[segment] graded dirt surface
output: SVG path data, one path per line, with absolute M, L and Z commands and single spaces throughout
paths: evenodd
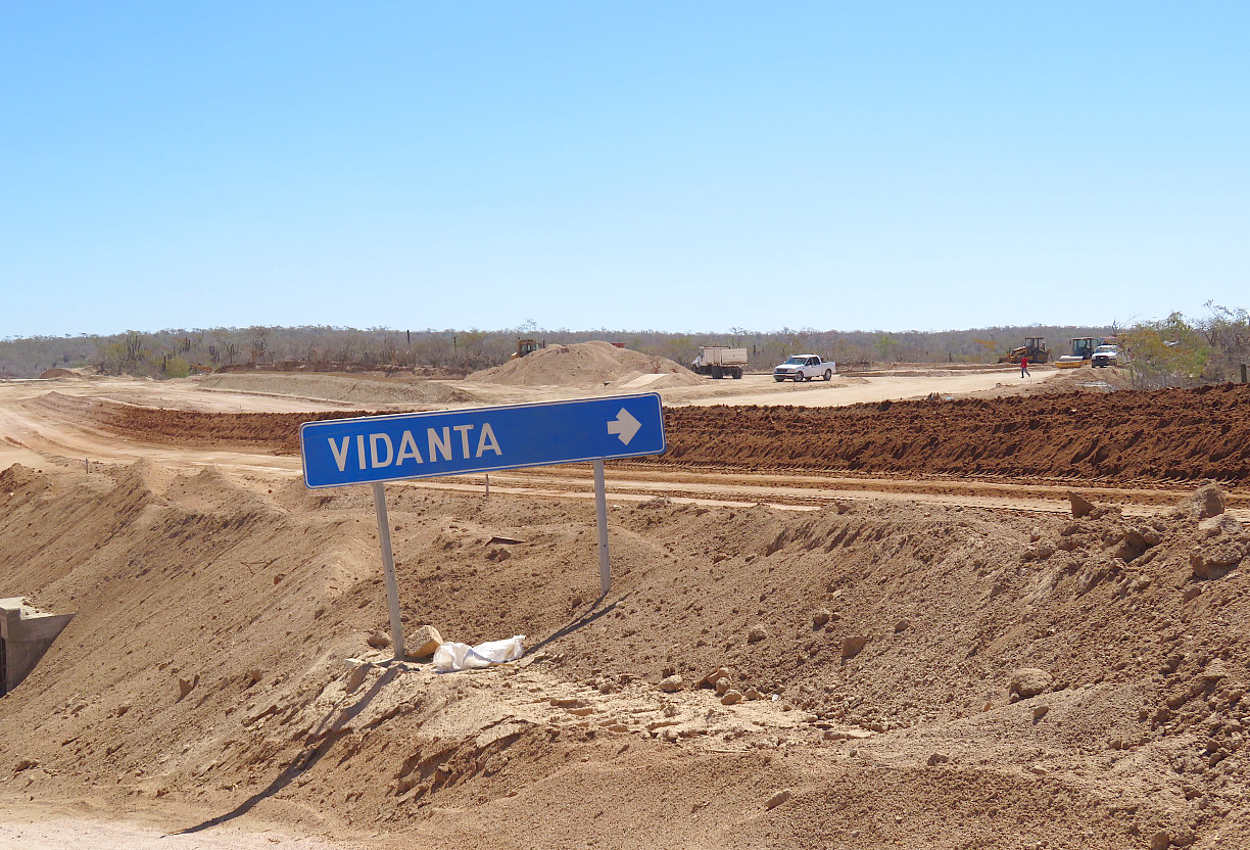
M 164 811 L 162 817 L 153 819 L 150 812 L 136 813 L 120 819 L 116 810 L 105 811 L 87 804 L 61 806 L 30 802 L 23 797 L 23 802 L 9 803 L 0 794 L 0 846 L 37 850 L 64 850 L 68 848 L 89 848 L 95 850 L 352 850 L 348 844 L 301 837 L 293 837 L 280 828 L 265 827 L 255 824 L 246 830 L 227 824 L 209 833 L 176 834 L 178 820 L 173 811 Z
M 217 374 L 193 379 L 198 388 L 301 398 L 316 401 L 324 401 L 381 404 L 445 405 L 471 402 L 474 396 L 444 382 L 436 381 L 389 380 L 332 375 L 254 372 Z
M 833 407 L 861 403 L 922 397 L 935 393 L 941 396 L 956 396 L 980 392 L 992 396 L 1014 393 L 1019 385 L 1024 384 L 1032 388 L 1043 387 L 1061 376 L 1056 371 L 1040 372 L 1031 379 L 1019 379 L 1018 371 L 952 372 L 938 370 L 928 375 L 904 374 L 885 374 L 866 377 L 836 376 L 829 382 L 818 381 L 801 383 L 777 382 L 770 376 L 746 376 L 739 382 L 709 392 L 702 388 L 697 392 L 677 390 L 664 394 L 666 403 L 697 405 L 788 405 L 814 407 Z
M 667 406 L 722 404 L 755 404 L 824 407 L 931 396 L 1004 395 L 1037 390 L 1055 381 L 1057 389 L 1084 388 L 1083 384 L 1098 383 L 1083 370 L 1075 373 L 1043 372 L 1022 381 L 1014 371 L 982 366 L 977 371 L 936 369 L 923 376 L 907 369 L 905 375 L 885 374 L 869 377 L 836 376 L 832 382 L 777 383 L 768 375 L 745 375 L 741 380 L 715 380 L 691 374 L 623 372 L 623 380 L 582 384 L 531 386 L 445 379 L 429 379 L 401 373 L 329 374 L 301 372 L 246 371 L 163 381 L 125 377 L 75 375 L 71 378 L 0 380 L 0 410 L 15 402 L 48 392 L 146 407 L 221 412 L 292 412 L 353 409 L 363 406 L 385 410 L 422 410 L 475 407 L 640 392 L 659 392 Z
M 146 389 L 72 380 L 0 387 L 0 592 L 75 617 L 27 681 L 0 700 L 0 839 L 53 843 L 63 836 L 90 836 L 97 846 L 369 848 L 673 847 L 712 848 L 1217 848 L 1250 846 L 1250 759 L 1246 756 L 1250 533 L 1244 526 L 1246 389 L 896 402 L 839 408 L 684 407 L 668 409 L 669 458 L 609 466 L 613 590 L 599 600 L 594 513 L 582 467 L 492 474 L 488 501 L 479 475 L 391 485 L 387 492 L 404 621 L 469 643 L 523 634 L 528 652 L 519 662 L 472 673 L 436 675 L 424 659 L 389 664 L 387 612 L 368 488 L 306 491 L 291 444 L 293 423 L 363 409 L 251 395 L 152 386 L 181 409 L 139 404 Z M 1074 519 L 1066 495 L 1072 488 L 1112 506 Z M 1226 483 L 1195 498 L 1200 476 Z

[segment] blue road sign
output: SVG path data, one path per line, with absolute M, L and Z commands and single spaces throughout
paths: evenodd
M 300 425 L 301 451 L 306 487 L 318 488 L 593 460 L 659 454 L 665 452 L 661 398 L 653 393 L 591 399 L 311 422 Z

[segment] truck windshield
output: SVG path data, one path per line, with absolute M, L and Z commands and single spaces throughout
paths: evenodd
M 786 360 L 784 365 L 806 365 L 807 359 L 800 357 L 792 357 Z

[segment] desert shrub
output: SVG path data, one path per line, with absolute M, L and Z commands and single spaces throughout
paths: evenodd
M 1149 389 L 1194 385 L 1202 381 L 1203 372 L 1212 350 L 1200 330 L 1186 322 L 1180 313 L 1174 312 L 1162 321 L 1144 322 L 1121 334 L 1120 338 L 1134 386 Z
M 1217 382 L 1234 382 L 1240 380 L 1241 364 L 1250 363 L 1250 314 L 1243 308 L 1230 308 L 1207 302 L 1209 315 L 1197 325 L 1210 349 L 1210 355 L 1204 367 L 1203 378 Z
M 189 376 L 191 371 L 191 364 L 186 360 L 180 356 L 171 356 L 166 359 L 163 371 L 163 376 L 171 378 L 183 378 Z

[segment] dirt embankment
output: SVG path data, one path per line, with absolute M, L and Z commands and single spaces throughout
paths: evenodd
M 886 402 L 837 408 L 769 407 L 666 408 L 667 454 L 642 462 L 802 472 L 836 470 L 870 473 L 1068 477 L 1119 482 L 1214 479 L 1240 483 L 1250 481 L 1250 387 L 1227 385 L 1190 390 L 1130 391 L 979 400 Z M 218 414 L 143 408 L 86 400 L 50 393 L 34 403 L 53 415 L 73 418 L 133 439 L 196 446 L 248 446 L 284 454 L 298 451 L 298 424 L 308 420 L 369 415 L 365 410 L 296 414 Z
M 64 799 L 89 795 L 122 808 L 157 807 L 167 798 L 206 814 L 187 828 L 210 828 L 247 812 L 345 833 L 384 831 L 373 846 L 483 847 L 570 846 L 1013 848 L 1141 848 L 1151 846 L 1248 846 L 1250 649 L 1242 638 L 1250 613 L 1250 531 L 1196 502 L 1144 523 L 1101 510 L 1083 518 L 1001 517 L 978 511 L 864 504 L 798 516 L 761 508 L 713 511 L 657 501 L 613 510 L 615 589 L 598 607 L 593 506 L 396 491 L 391 512 L 405 623 L 433 622 L 447 638 L 474 641 L 524 633 L 532 650 L 525 662 L 475 674 L 436 676 L 423 669 L 400 673 L 343 661 L 372 653 L 365 636 L 387 627 L 371 504 L 366 492 L 307 493 L 296 480 L 232 479 L 212 470 L 180 478 L 144 462 L 87 476 L 12 468 L 0 473 L 0 571 L 6 592 L 24 593 L 45 610 L 79 612 L 30 678 L 2 701 L 0 771 L 11 792 Z M 723 696 L 696 683 L 723 666 Z
M 892 402 L 824 409 L 763 407 L 687 408 L 666 411 L 669 452 L 657 462 L 750 466 L 759 469 L 843 469 L 868 472 L 1017 475 L 1148 480 L 1213 478 L 1241 482 L 1250 478 L 1250 387 L 1229 384 L 1189 390 L 1131 391 L 1004 398 Z

